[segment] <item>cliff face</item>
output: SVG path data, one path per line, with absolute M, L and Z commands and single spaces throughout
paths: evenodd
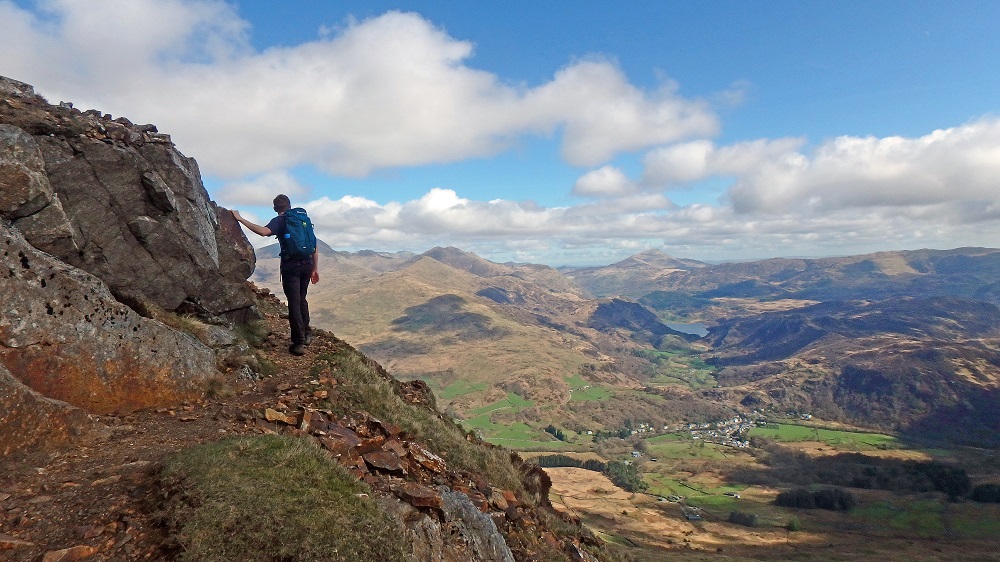
M 0 362 L 20 380 L 45 396 L 65 401 L 94 413 L 128 410 L 178 402 L 199 392 L 201 381 L 215 372 L 215 356 L 211 350 L 194 338 L 142 316 L 114 299 L 107 287 L 94 276 L 59 261 L 29 245 L 17 230 L 0 224 L 0 291 L 6 296 L 0 303 Z
M 68 104 L 50 105 L 27 85 L 0 76 L 0 368 L 0 452 L 69 441 L 91 430 L 90 415 L 174 404 L 202 393 L 205 381 L 216 374 L 216 352 L 194 338 L 148 318 L 150 310 L 192 312 L 221 323 L 259 318 L 247 280 L 254 268 L 254 252 L 234 219 L 209 200 L 194 160 L 185 157 L 152 125 L 138 126 L 94 111 L 80 112 Z M 48 429 L 28 432 L 29 426 Z
M 256 265 L 253 250 L 234 219 L 211 201 L 201 181 L 197 163 L 176 150 L 168 135 L 160 134 L 153 125 L 135 125 L 124 118 L 114 119 L 95 110 L 80 112 L 68 104 L 50 105 L 27 85 L 0 76 L 0 186 L 0 214 L 11 221 L 32 245 L 102 279 L 118 299 L 138 309 L 152 304 L 169 311 L 194 312 L 240 322 L 257 316 L 246 282 Z

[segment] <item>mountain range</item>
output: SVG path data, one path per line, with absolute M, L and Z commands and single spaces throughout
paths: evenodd
M 740 263 L 710 264 L 649 251 L 604 267 L 557 269 L 535 264 L 493 263 L 455 248 L 436 248 L 419 255 L 337 252 L 325 247 L 322 269 L 327 282 L 314 288 L 311 302 L 318 323 L 341 334 L 404 378 L 423 378 L 445 397 L 443 404 L 459 416 L 469 416 L 513 393 L 535 405 L 512 416 L 502 412 L 493 417 L 538 424 L 557 421 L 574 428 L 609 429 L 625 420 L 599 407 L 573 400 L 575 375 L 611 391 L 610 403 L 628 394 L 635 418 L 650 417 L 653 423 L 677 421 L 653 410 L 673 410 L 669 405 L 643 406 L 652 391 L 660 401 L 666 387 L 714 411 L 721 403 L 738 410 L 767 408 L 811 414 L 858 426 L 979 443 L 992 438 L 1000 423 L 993 407 L 1000 384 L 1000 326 L 997 322 L 999 250 L 986 248 L 903 251 L 820 259 L 773 259 Z M 706 361 L 715 370 L 710 384 L 695 384 L 689 376 L 665 382 L 662 351 L 679 351 Z M 264 248 L 254 280 L 273 287 L 276 262 Z M 710 332 L 704 339 L 669 328 L 669 322 L 700 323 Z M 479 390 L 461 393 L 454 385 L 461 381 Z M 692 373 L 697 364 L 678 365 Z

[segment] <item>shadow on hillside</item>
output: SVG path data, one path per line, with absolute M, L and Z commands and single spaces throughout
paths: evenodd
M 871 456 L 859 453 L 843 453 L 829 456 L 815 457 L 783 446 L 767 439 L 760 439 L 754 444 L 767 452 L 763 458 L 764 466 L 737 470 L 729 476 L 732 480 L 749 484 L 776 487 L 823 485 L 906 493 L 941 492 L 953 498 L 964 497 L 971 489 L 971 481 L 965 469 L 937 461 L 923 461 Z
M 458 295 L 448 294 L 435 297 L 420 305 L 408 307 L 405 315 L 392 321 L 393 330 L 403 332 L 426 332 L 433 333 L 446 331 L 460 332 L 465 339 L 492 339 L 502 337 L 508 334 L 507 330 L 493 326 L 492 320 L 486 315 L 462 310 L 467 301 Z
M 939 441 L 974 447 L 1000 448 L 1000 390 L 990 390 L 983 389 L 966 394 L 960 403 L 949 406 L 939 406 L 926 415 L 915 420 L 900 430 L 901 435 L 918 442 Z

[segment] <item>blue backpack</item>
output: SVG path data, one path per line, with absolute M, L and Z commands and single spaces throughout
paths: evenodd
M 284 213 L 285 221 L 285 233 L 279 241 L 281 250 L 280 256 L 287 259 L 303 259 L 311 257 L 316 250 L 316 239 L 312 223 L 305 210 L 301 208 L 291 208 Z

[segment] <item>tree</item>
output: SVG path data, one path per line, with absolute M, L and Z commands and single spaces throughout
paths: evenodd
M 975 501 L 985 503 L 1000 503 L 1000 484 L 994 483 L 986 483 L 975 486 L 971 493 L 970 498 Z
M 611 461 L 607 463 L 605 473 L 614 484 L 630 492 L 640 492 L 644 491 L 648 488 L 648 484 L 643 482 L 636 466 L 617 461 Z
M 554 425 L 550 424 L 543 430 L 552 435 L 557 439 L 561 441 L 565 441 L 566 437 L 563 431 L 557 428 Z

